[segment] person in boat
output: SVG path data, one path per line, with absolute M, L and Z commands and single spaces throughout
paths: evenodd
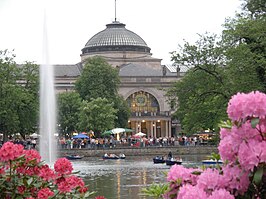
M 105 152 L 104 157 L 109 157 L 107 153 L 106 154 Z
M 110 154 L 109 157 L 116 158 L 117 158 L 117 155 L 113 154 Z
M 169 159 L 173 158 L 171 150 L 168 154 L 168 159 Z
M 121 154 L 119 155 L 121 158 L 125 158 L 125 154 Z

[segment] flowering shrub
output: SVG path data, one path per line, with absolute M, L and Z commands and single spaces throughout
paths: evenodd
M 175 198 L 180 199 L 231 199 L 235 198 L 248 199 L 262 199 L 266 198 L 266 95 L 257 91 L 246 94 L 240 93 L 232 97 L 228 104 L 227 113 L 231 121 L 224 122 L 221 126 L 220 134 L 221 140 L 218 147 L 219 153 L 224 163 L 223 167 L 209 168 L 203 170 L 197 169 L 191 169 L 176 165 L 172 166 L 168 174 L 167 179 L 169 186 L 168 190 L 162 195 L 166 199 L 171 199 Z
M 49 167 L 48 165 L 43 163 L 39 154 L 36 150 L 24 150 L 22 145 L 7 142 L 0 148 L 0 198 L 6 199 L 17 198 L 33 199 L 64 198 L 90 198 L 95 192 L 89 192 L 82 179 L 76 176 L 72 173 L 73 169 L 71 162 L 65 158 L 61 158 L 56 161 L 54 165 L 54 170 Z M 103 195 L 95 198 L 98 199 L 104 199 Z

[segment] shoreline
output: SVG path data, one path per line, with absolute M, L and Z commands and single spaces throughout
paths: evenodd
M 218 153 L 218 149 L 217 146 L 168 146 L 164 147 L 144 147 L 140 148 L 132 147 L 123 147 L 111 148 L 89 149 L 58 149 L 58 157 L 64 157 L 68 155 L 79 155 L 85 157 L 101 157 L 106 153 L 111 154 L 109 153 L 118 154 L 122 153 L 128 156 L 153 156 L 160 155 L 158 156 L 166 155 L 171 151 L 174 156 L 181 155 L 211 155 L 211 153 Z

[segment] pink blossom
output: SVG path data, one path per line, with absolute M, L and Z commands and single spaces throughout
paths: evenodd
M 253 150 L 257 151 L 257 152 L 259 156 L 260 163 L 264 162 L 265 164 L 266 162 L 266 141 L 262 141 L 264 142 L 261 142 L 255 146 L 254 147 L 255 149 Z
M 49 188 L 45 188 L 41 189 L 39 192 L 38 190 L 38 194 L 37 198 L 40 199 L 48 199 L 48 198 L 53 196 L 54 195 L 54 191 L 53 193 Z
M 248 120 L 239 127 L 235 126 L 232 129 L 232 131 L 233 133 L 238 135 L 240 139 L 245 140 L 251 139 L 255 139 L 259 141 L 262 141 L 262 138 L 259 132 L 256 128 L 254 128 L 251 126 L 251 122 Z
M 230 135 L 231 131 L 231 129 L 225 128 L 221 128 L 220 133 L 220 138 L 222 139 L 227 136 Z
M 39 163 L 41 161 L 41 157 L 38 152 L 38 151 L 32 149 L 30 150 L 24 150 L 24 152 L 26 160 L 27 163 L 32 162 L 34 160 L 37 162 L 35 163 Z
M 94 198 L 96 199 L 107 199 L 103 196 L 98 196 L 96 197 Z
M 20 194 L 23 194 L 25 192 L 26 188 L 25 186 L 18 186 L 17 189 Z
M 73 170 L 73 168 L 71 162 L 65 158 L 60 158 L 55 162 L 54 167 L 55 171 L 59 174 L 63 175 L 64 174 L 71 174 Z
M 182 186 L 179 191 L 177 198 L 178 199 L 198 199 L 196 198 L 202 199 L 206 199 L 208 197 L 205 191 L 197 186 L 193 186 L 189 184 L 185 184 L 187 185 Z
M 39 176 L 43 179 L 47 181 L 52 180 L 55 178 L 55 175 L 53 170 L 48 167 L 50 166 L 46 165 L 44 165 L 40 168 L 39 172 Z
M 195 175 L 191 174 L 195 171 L 199 171 L 199 169 L 196 170 L 191 168 L 186 168 L 180 165 L 173 165 L 168 173 L 167 180 L 168 181 L 177 181 L 179 179 L 182 183 L 186 183 L 188 182 L 194 184 L 195 184 L 196 181 L 198 177 L 199 176 Z
M 65 179 L 58 182 L 57 181 L 58 190 L 62 193 L 72 192 L 71 191 L 71 190 L 76 188 L 79 187 L 84 187 L 85 184 L 84 183 L 82 179 L 76 176 L 70 176 L 66 178 Z
M 199 177 L 198 179 L 197 186 L 201 189 L 205 190 L 207 193 L 216 189 L 223 188 L 225 183 L 222 177 L 217 169 L 213 169 L 207 168 Z
M 238 165 L 235 165 L 233 166 L 228 165 L 222 168 L 223 172 L 224 179 L 226 183 L 226 189 L 232 192 L 236 190 L 237 190 L 237 194 L 242 194 L 247 191 L 248 187 L 250 183 L 249 178 L 249 172 L 246 172 L 241 169 Z
M 230 133 L 230 135 L 225 137 L 222 139 L 221 140 L 218 147 L 219 153 L 221 157 L 222 160 L 230 160 L 228 161 L 232 162 L 236 161 L 237 157 L 238 150 L 239 146 L 236 142 L 236 140 Z
M 0 175 L 5 173 L 5 168 L 4 167 L 0 167 Z
M 19 157 L 23 154 L 23 148 L 24 148 L 23 146 L 19 144 L 15 144 L 11 142 L 7 142 L 1 147 L 0 152 L 0 160 L 3 161 L 8 161 L 13 160 Z
M 231 193 L 224 189 L 220 189 L 218 190 L 214 190 L 211 195 L 211 196 L 207 198 L 209 199 L 234 199 L 234 196 L 230 194 Z
M 253 171 L 254 167 L 258 165 L 259 161 L 259 154 L 261 151 L 261 149 L 258 150 L 260 151 L 255 151 L 259 149 L 258 148 L 257 146 L 260 146 L 258 141 L 256 140 L 251 140 L 251 139 L 247 142 L 243 141 L 239 148 L 238 156 L 239 158 L 239 162 L 242 167 L 243 168 L 247 171 Z
M 39 167 L 37 166 L 30 166 L 22 165 L 18 167 L 17 166 L 16 171 L 19 173 L 25 175 L 33 176 L 34 175 L 38 175 L 39 173 Z
M 238 93 L 231 98 L 228 104 L 227 112 L 229 117 L 230 118 L 234 121 L 238 121 L 245 118 L 250 117 L 257 117 L 262 119 L 265 118 L 266 108 L 266 95 L 263 93 L 257 91 L 246 94 L 242 93 Z

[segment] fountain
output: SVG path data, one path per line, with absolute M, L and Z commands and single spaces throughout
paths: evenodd
M 54 136 L 56 132 L 56 101 L 54 83 L 54 70 L 53 66 L 49 64 L 49 60 L 48 37 L 46 21 L 46 16 L 44 13 L 43 41 L 43 58 L 42 56 L 43 61 L 40 67 L 40 125 L 40 154 L 43 160 L 48 164 L 55 162 L 57 153 L 56 150 L 57 149 L 56 144 L 56 140 Z

